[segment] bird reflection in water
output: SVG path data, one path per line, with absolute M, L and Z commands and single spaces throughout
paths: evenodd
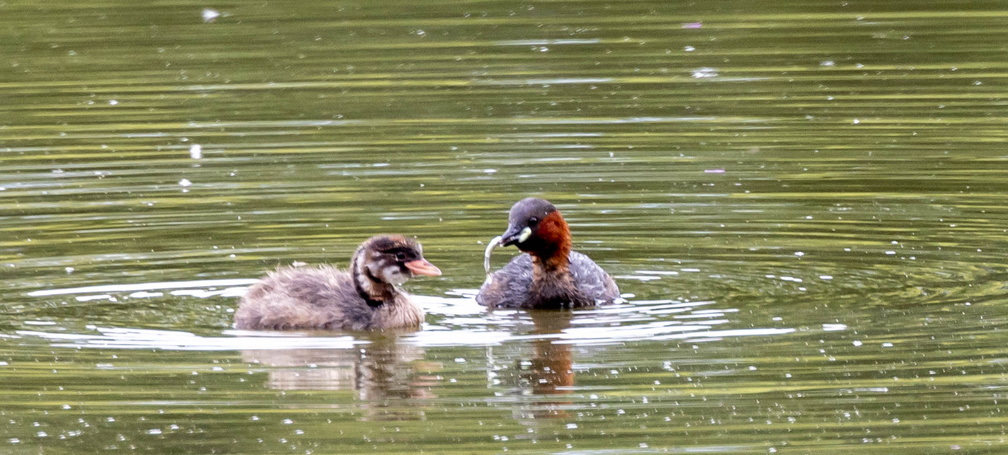
M 435 398 L 430 388 L 436 384 L 436 378 L 419 373 L 438 369 L 437 365 L 429 364 L 423 360 L 425 352 L 422 348 L 402 342 L 395 336 L 377 334 L 367 339 L 371 343 L 358 345 L 350 349 L 246 350 L 241 353 L 243 361 L 250 363 L 256 363 L 268 368 L 267 387 L 277 390 L 316 390 L 321 391 L 354 390 L 367 412 L 364 419 L 377 420 L 409 420 L 423 417 L 423 408 L 418 406 L 403 406 L 403 399 L 421 400 Z
M 568 417 L 572 401 L 563 399 L 564 395 L 572 394 L 575 378 L 573 365 L 571 344 L 560 342 L 550 335 L 559 334 L 571 326 L 572 313 L 556 311 L 529 311 L 534 326 L 529 335 L 538 336 L 530 343 L 532 348 L 531 358 L 527 360 L 521 359 L 516 361 L 519 389 L 521 395 L 531 396 L 531 401 L 525 402 L 530 406 L 515 411 L 518 419 L 540 419 Z

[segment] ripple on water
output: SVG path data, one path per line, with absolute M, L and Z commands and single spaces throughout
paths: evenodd
M 645 300 L 572 312 L 563 324 L 545 332 L 534 330 L 541 321 L 533 314 L 520 310 L 502 310 L 488 311 L 470 298 L 476 290 L 460 289 L 451 292 L 464 297 L 415 296 L 429 316 L 423 330 L 403 335 L 403 342 L 423 347 L 448 346 L 493 346 L 512 341 L 551 340 L 557 343 L 584 345 L 607 345 L 643 340 L 672 340 L 705 341 L 733 337 L 785 335 L 795 330 L 788 327 L 730 327 L 735 309 L 711 308 L 718 304 L 713 301 Z M 60 347 L 225 351 L 239 349 L 346 349 L 367 341 L 356 340 L 353 336 L 314 332 L 271 332 L 224 330 L 217 336 L 202 336 L 190 332 L 90 325 L 85 333 L 73 333 L 51 321 L 26 321 L 24 325 L 53 326 L 54 331 L 20 330 L 18 336 L 42 338 Z M 118 295 L 125 294 L 134 300 L 155 300 L 171 296 L 203 299 L 240 296 L 254 280 L 229 279 L 94 286 L 33 291 L 30 295 L 35 297 L 74 296 L 78 301 L 101 300 L 116 300 Z M 537 312 L 541 314 L 569 314 L 563 313 Z

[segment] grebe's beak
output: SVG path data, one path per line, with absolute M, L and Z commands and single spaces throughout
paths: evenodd
M 509 225 L 507 230 L 501 236 L 501 246 L 508 246 L 525 242 L 531 235 L 532 231 L 530 227 L 526 226 L 520 229 L 513 225 Z
M 421 258 L 416 260 L 410 261 L 403 264 L 415 275 L 432 276 L 440 276 L 442 273 L 439 268 L 435 266 L 426 260 Z

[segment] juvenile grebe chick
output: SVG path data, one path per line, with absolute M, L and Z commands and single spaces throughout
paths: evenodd
M 415 275 L 440 276 L 442 271 L 423 258 L 420 244 L 401 235 L 379 235 L 369 239 L 360 245 L 352 257 L 349 271 L 342 271 L 330 265 L 300 268 L 284 267 L 270 273 L 250 288 L 242 298 L 235 314 L 235 326 L 239 329 L 293 330 L 302 329 L 349 330 L 381 330 L 419 327 L 423 321 L 424 313 L 399 286 Z
M 508 227 L 500 239 L 500 246 L 514 245 L 524 253 L 516 257 L 495 273 L 489 275 L 475 298 L 479 304 L 494 308 L 555 309 L 585 307 L 612 302 L 619 298 L 619 291 L 614 281 L 606 272 L 587 256 L 573 251 L 569 227 L 559 211 L 548 201 L 537 198 L 526 198 L 516 203 L 510 210 Z

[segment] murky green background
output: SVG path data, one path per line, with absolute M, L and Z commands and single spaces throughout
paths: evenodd
M 1003 1 L 790 2 L 384 1 L 198 3 L 186 1 L 7 2 L 0 2 L 0 423 L 1 453 L 466 453 L 574 451 L 578 453 L 903 453 L 1005 450 L 1008 343 L 1008 9 Z M 296 261 L 345 263 L 358 242 L 379 231 L 416 235 L 444 276 L 410 281 L 428 313 L 424 331 L 403 334 L 259 333 L 232 330 L 232 311 L 248 283 L 275 266 Z M 615 275 L 628 304 L 572 313 L 484 312 L 471 298 L 481 282 L 484 243 L 503 230 L 508 206 L 527 195 L 546 197 L 560 207 L 572 225 L 576 246 Z M 514 250 L 502 250 L 494 259 L 499 267 Z

